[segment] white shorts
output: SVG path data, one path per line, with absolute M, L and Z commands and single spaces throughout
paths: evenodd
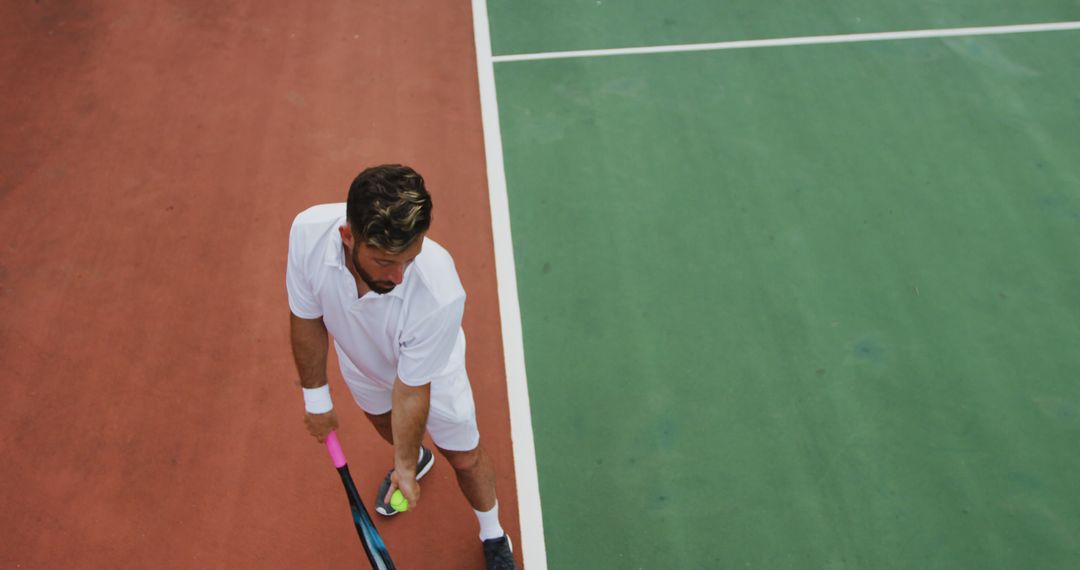
M 470 451 L 478 446 L 479 438 L 473 397 L 469 380 L 465 369 L 452 374 L 436 378 L 431 383 L 431 396 L 429 413 L 426 427 L 434 442 L 439 448 L 450 451 Z M 338 357 L 342 375 L 356 403 L 369 415 L 382 415 L 392 410 L 392 387 L 372 380 L 363 375 L 339 350 Z

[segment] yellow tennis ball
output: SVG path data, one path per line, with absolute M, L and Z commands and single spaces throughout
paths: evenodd
M 404 512 L 408 510 L 409 504 L 407 499 L 405 498 L 400 490 L 395 490 L 390 499 L 390 506 L 398 512 Z

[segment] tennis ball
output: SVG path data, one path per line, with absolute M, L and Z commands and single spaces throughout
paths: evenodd
M 400 490 L 395 490 L 390 499 L 390 506 L 398 512 L 404 512 L 408 510 L 409 504 Z

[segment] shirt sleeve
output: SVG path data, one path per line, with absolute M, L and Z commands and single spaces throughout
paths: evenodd
M 440 375 L 447 367 L 460 334 L 465 299 L 462 297 L 438 309 L 412 326 L 407 326 L 402 335 L 398 365 L 398 376 L 404 384 L 411 386 L 419 386 L 427 384 Z
M 290 232 L 288 256 L 286 272 L 286 284 L 289 306 L 292 313 L 298 317 L 306 319 L 314 319 L 322 316 L 322 311 L 317 301 L 304 268 L 306 256 L 301 244 L 302 238 L 298 229 L 298 225 L 294 223 Z

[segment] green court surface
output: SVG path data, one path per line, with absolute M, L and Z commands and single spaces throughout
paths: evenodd
M 1009 25 L 1080 20 L 1080 0 L 1025 0 L 1021 2 L 988 2 L 984 0 L 920 0 L 912 2 L 894 2 L 847 0 L 814 1 L 796 0 L 730 0 L 722 2 L 714 0 L 533 0 L 527 1 L 489 0 L 492 43 L 494 55 L 572 50 L 715 42 L 766 38 L 892 31 L 933 28 Z
M 1080 216 L 1080 32 L 1049 33 L 503 63 L 495 68 L 548 560 L 551 568 L 1043 569 L 1080 567 Z M 635 30 L 616 20 L 608 37 L 560 38 L 582 31 L 539 28 L 516 44 L 507 25 L 509 4 L 492 1 L 492 35 L 506 52 L 836 32 L 829 17 L 734 27 L 701 2 L 679 17 L 714 23 L 719 37 L 702 37 L 709 23 L 697 21 L 676 38 L 652 32 L 630 40 L 629 35 L 660 20 L 659 13 Z M 1035 2 L 1008 13 L 967 14 L 976 2 L 951 2 L 936 20 L 901 8 L 870 30 L 1048 21 L 1079 6 L 1078 2 Z M 832 2 L 830 15 L 856 3 Z

